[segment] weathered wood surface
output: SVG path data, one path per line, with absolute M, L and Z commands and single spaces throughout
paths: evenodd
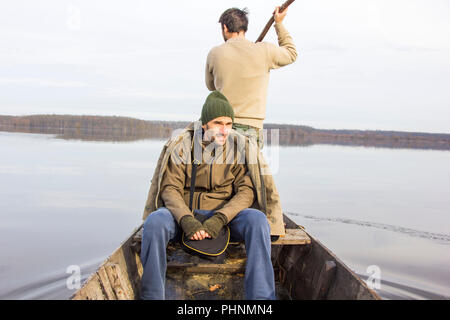
M 172 243 L 168 245 L 167 254 L 167 272 L 201 273 L 213 273 L 230 274 L 243 273 L 245 269 L 246 258 L 244 246 L 241 244 L 230 244 L 226 252 L 226 257 L 223 263 L 216 263 L 212 261 L 201 258 L 197 256 L 193 256 L 183 251 L 178 243 Z
M 277 240 L 273 242 L 272 241 L 272 245 L 299 245 L 310 244 L 311 240 L 307 233 L 302 229 L 298 228 L 299 229 L 286 229 L 286 233 L 284 237 L 281 237 Z
M 311 297 L 312 300 L 324 300 L 328 293 L 331 284 L 334 279 L 336 272 L 336 263 L 333 261 L 325 261 L 321 268 L 320 272 L 316 273 L 316 277 L 313 281 L 315 284 L 314 290 Z
M 286 236 L 273 243 L 272 250 L 272 261 L 275 273 L 277 298 L 282 299 L 379 299 L 378 295 L 374 292 L 341 261 L 331 252 L 319 242 L 285 216 L 285 222 L 287 230 Z M 166 287 L 166 299 L 244 299 L 243 278 L 246 260 L 244 244 L 230 244 L 225 262 L 219 265 L 207 260 L 188 254 L 181 250 L 177 244 L 170 244 L 168 248 L 168 257 Z M 138 299 L 140 295 L 140 283 L 143 271 L 139 255 L 142 235 L 142 224 L 111 255 L 70 299 Z

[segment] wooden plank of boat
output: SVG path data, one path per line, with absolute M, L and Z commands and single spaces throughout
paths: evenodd
M 287 235 L 272 243 L 272 261 L 275 273 L 277 298 L 282 299 L 380 299 L 376 293 L 368 288 L 366 284 L 329 250 L 305 231 L 285 216 Z M 243 244 L 232 244 L 227 251 L 227 257 L 222 265 L 190 255 L 181 250 L 177 243 L 168 245 L 167 252 L 166 299 L 244 299 L 243 277 L 245 270 L 245 249 Z M 142 224 L 104 262 L 100 266 L 96 272 L 89 277 L 80 290 L 74 293 L 71 299 L 138 299 L 140 294 L 140 283 L 143 270 L 139 255 L 142 232 Z

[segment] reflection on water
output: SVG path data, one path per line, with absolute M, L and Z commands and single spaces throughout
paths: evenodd
M 75 139 L 89 141 L 133 141 L 145 139 L 167 139 L 175 129 L 185 128 L 189 123 L 180 121 L 149 121 L 126 117 L 109 116 L 73 115 L 47 115 L 12 116 L 0 116 L 0 130 L 14 132 L 41 133 L 54 134 L 63 139 Z M 279 124 L 265 124 L 263 132 L 266 144 L 276 143 L 283 146 L 308 146 L 316 144 L 328 144 L 354 146 L 368 146 L 390 148 L 431 149 L 438 150 L 450 150 L 450 134 L 369 130 L 332 130 L 316 129 L 308 126 Z
M 284 147 L 279 150 L 279 169 L 275 177 L 285 210 L 292 219 L 302 225 L 364 279 L 368 277 L 367 268 L 372 265 L 378 265 L 382 273 L 380 293 L 383 298 L 404 299 L 435 299 L 450 296 L 450 266 L 449 234 L 450 218 L 447 214 L 449 206 L 450 153 L 442 151 L 401 150 L 317 145 L 307 148 Z M 50 135 L 0 132 L 0 222 L 0 299 L 66 299 L 74 292 L 65 286 L 68 275 L 65 271 L 69 265 L 79 265 L 84 280 L 122 242 L 141 221 L 141 216 L 153 171 L 164 141 L 144 140 L 123 143 L 56 139 Z

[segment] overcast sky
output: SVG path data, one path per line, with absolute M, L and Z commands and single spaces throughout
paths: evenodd
M 210 48 L 223 42 L 218 21 L 220 14 L 229 7 L 246 7 L 250 10 L 248 38 L 255 41 L 276 6 L 284 1 L 222 1 L 215 0 L 173 1 L 52 0 L 1 1 L 0 10 L 0 114 L 22 115 L 43 113 L 117 115 L 160 120 L 191 120 L 198 119 L 203 102 L 208 93 L 204 83 L 205 59 Z M 320 128 L 372 129 L 438 132 L 450 133 L 450 0 L 297 0 L 291 5 L 285 23 L 297 46 L 299 57 L 294 64 L 272 72 L 269 86 L 266 122 L 302 124 Z M 275 32 L 272 27 L 265 40 L 276 42 Z

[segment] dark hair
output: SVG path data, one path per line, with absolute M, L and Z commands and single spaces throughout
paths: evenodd
M 229 32 L 238 32 L 242 31 L 246 32 L 248 27 L 248 18 L 247 16 L 249 12 L 247 8 L 241 9 L 235 8 L 231 8 L 223 12 L 219 19 L 219 23 L 221 23 L 223 29 L 223 25 L 226 25 Z

